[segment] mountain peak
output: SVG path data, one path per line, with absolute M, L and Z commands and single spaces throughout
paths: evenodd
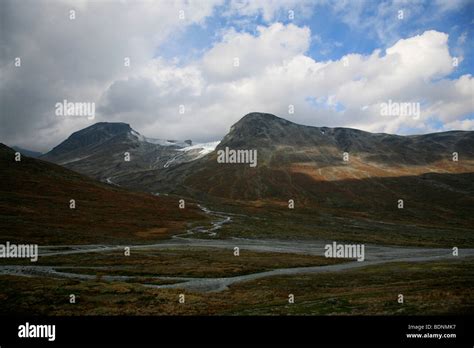
M 290 128 L 298 129 L 298 125 L 287 120 L 268 113 L 252 112 L 243 117 L 231 127 L 229 132 L 220 143 L 219 147 L 223 147 L 227 145 L 237 146 L 252 145 L 256 146 L 255 142 L 276 142 L 286 137 Z
M 242 117 L 234 126 L 238 125 L 239 124 L 251 123 L 255 124 L 256 122 L 259 123 L 272 124 L 270 123 L 290 124 L 291 122 L 283 118 L 281 118 L 272 114 L 267 113 L 255 112 L 251 112 Z
M 130 124 L 121 122 L 99 122 L 92 125 L 77 132 L 73 133 L 74 136 L 74 134 L 91 132 L 92 131 L 102 131 L 110 133 L 115 135 L 128 132 L 132 130 Z
M 98 122 L 88 127 L 75 132 L 69 136 L 70 137 L 54 148 L 47 154 L 44 156 L 47 158 L 52 156 L 61 155 L 66 153 L 75 151 L 80 149 L 98 145 L 118 135 L 131 133 L 133 130 L 128 123 L 118 122 Z
M 266 130 L 280 128 L 292 125 L 297 126 L 296 124 L 289 121 L 283 118 L 267 113 L 254 112 L 247 114 L 243 117 L 231 127 L 230 132 L 241 130 L 240 131 L 252 130 L 252 132 L 265 132 Z

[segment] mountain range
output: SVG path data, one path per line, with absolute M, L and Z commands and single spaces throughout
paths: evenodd
M 180 163 L 191 161 L 203 156 L 215 148 L 216 143 L 198 144 L 193 145 L 191 140 L 182 141 L 154 139 L 145 137 L 131 128 L 129 124 L 100 122 L 74 133 L 67 139 L 39 158 L 52 162 L 102 181 L 112 184 L 122 175 L 149 170 L 172 167 Z
M 22 148 L 23 147 L 16 146 L 12 146 L 12 149 L 18 152 L 19 152 L 23 155 L 33 158 L 37 158 L 41 156 L 43 154 L 40 152 L 34 151 Z
M 248 216 L 235 223 L 232 233 L 253 236 L 255 228 L 252 214 L 262 215 L 257 234 L 281 238 L 313 236 L 316 231 L 319 238 L 333 238 L 336 234 L 341 238 L 414 244 L 423 236 L 424 243 L 468 243 L 474 222 L 474 131 L 457 131 L 407 136 L 373 133 L 347 128 L 312 127 L 297 124 L 270 114 L 252 112 L 235 123 L 220 142 L 193 145 L 191 141 L 160 140 L 143 137 L 126 123 L 98 123 L 77 132 L 37 160 L 25 157 L 31 165 L 27 171 L 21 171 L 14 165 L 3 180 L 3 191 L 9 192 L 10 200 L 19 202 L 36 196 L 45 198 L 56 192 L 53 202 L 80 192 L 89 208 L 94 207 L 91 220 L 107 222 L 101 218 L 101 205 L 112 207 L 116 201 L 122 204 L 107 213 L 112 227 L 113 212 L 148 226 L 137 208 L 142 207 L 149 214 L 163 210 L 163 218 L 173 227 L 185 222 L 176 210 L 176 201 L 181 198 L 196 200 L 207 206 Z M 227 149 L 256 151 L 258 159 L 256 168 L 244 163 L 218 163 L 218 152 Z M 158 203 L 150 201 L 153 195 L 166 196 L 168 207 L 154 208 Z M 38 211 L 29 203 L 21 203 L 27 211 Z M 136 233 L 137 228 L 124 222 L 121 226 Z M 296 202 L 294 212 L 288 209 L 289 200 Z M 53 206 L 55 212 L 59 203 L 37 202 Z M 199 214 L 195 214 L 193 220 L 204 219 Z M 129 153 L 130 161 L 125 160 L 124 153 Z M 87 175 L 78 177 L 75 171 Z M 43 217 L 49 224 L 56 224 Z M 21 193 L 15 195 L 12 188 Z M 101 201 L 105 194 L 106 202 Z
M 453 174 L 474 172 L 474 131 L 454 131 L 421 135 L 403 136 L 379 133 L 371 133 L 349 128 L 312 127 L 296 124 L 270 114 L 260 113 L 252 113 L 245 116 L 230 128 L 229 132 L 213 151 L 200 158 L 179 163 L 169 168 L 161 167 L 120 175 L 118 183 L 126 187 L 152 192 L 185 193 L 191 195 L 204 192 L 209 195 L 226 198 L 247 200 L 300 198 L 306 200 L 320 201 L 326 188 L 339 185 L 350 180 L 363 180 L 420 176 L 432 174 Z M 217 163 L 217 151 L 225 149 L 256 149 L 258 154 L 258 166 L 254 169 L 245 164 L 228 164 Z M 94 166 L 101 167 L 100 162 Z

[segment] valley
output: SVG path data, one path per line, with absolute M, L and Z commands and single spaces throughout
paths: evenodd
M 232 225 L 231 221 L 240 219 L 247 216 L 212 211 L 203 206 L 198 206 L 208 215 L 212 217 L 208 225 L 189 228 L 186 233 L 173 236 L 171 240 L 151 244 L 129 245 L 98 245 L 42 246 L 40 250 L 40 261 L 32 265 L 27 261 L 18 261 L 12 266 L 11 261 L 3 260 L 0 264 L 0 274 L 3 278 L 19 280 L 24 277 L 31 279 L 50 279 L 54 282 L 62 281 L 87 287 L 95 283 L 95 287 L 105 288 L 114 284 L 121 287 L 138 286 L 168 292 L 174 288 L 178 294 L 184 293 L 189 297 L 195 298 L 210 296 L 205 294 L 233 292 L 241 286 L 271 279 L 283 279 L 287 284 L 288 291 L 295 291 L 292 279 L 296 277 L 313 277 L 320 274 L 336 274 L 356 271 L 360 268 L 366 272 L 385 264 L 389 267 L 418 263 L 429 265 L 433 262 L 443 265 L 460 264 L 466 265 L 465 260 L 474 260 L 474 249 L 460 249 L 460 256 L 453 256 L 452 250 L 436 248 L 394 247 L 375 245 L 366 245 L 366 260 L 360 262 L 355 260 L 324 258 L 326 241 L 292 240 L 268 240 L 233 238 L 227 239 L 215 238 L 224 225 Z M 62 313 L 73 313 L 63 305 L 59 305 Z M 129 301 L 135 302 L 136 293 L 129 293 Z M 130 256 L 124 256 L 124 247 L 130 248 Z M 233 253 L 235 247 L 239 248 L 239 257 Z M 188 309 L 192 313 L 196 310 L 195 305 Z M 207 239 L 198 239 L 205 235 Z M 197 314 L 206 314 L 198 310 Z M 257 288 L 250 290 L 259 292 Z M 349 306 L 347 310 L 355 310 Z M 128 312 L 134 314 L 140 312 Z

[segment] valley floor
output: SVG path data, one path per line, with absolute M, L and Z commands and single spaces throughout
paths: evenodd
M 454 256 L 450 248 L 435 248 L 365 244 L 365 261 L 324 258 L 324 245 L 333 241 L 232 238 L 220 239 L 220 232 L 240 219 L 242 215 L 214 211 L 201 206 L 202 210 L 212 217 L 211 226 L 191 226 L 186 233 L 175 236 L 170 240 L 144 245 L 82 245 L 41 247 L 39 262 L 0 260 L 0 314 L 85 315 L 173 315 L 190 314 L 208 315 L 331 315 L 336 314 L 359 315 L 384 314 L 457 314 L 472 312 L 474 305 L 474 249 L 460 247 L 459 256 Z M 76 304 L 69 303 L 71 293 L 76 296 Z M 397 302 L 400 294 L 404 296 L 404 304 Z M 124 247 L 130 248 L 130 256 L 125 256 Z M 181 293 L 185 295 L 184 304 L 179 301 Z M 235 247 L 239 247 L 239 256 L 234 256 Z M 288 301 L 290 295 L 294 296 L 294 304 Z

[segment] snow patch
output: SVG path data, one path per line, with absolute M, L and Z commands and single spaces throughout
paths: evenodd
M 60 165 L 63 165 L 79 161 L 87 158 L 91 156 L 92 155 L 87 155 L 87 156 L 75 158 L 65 161 L 57 163 Z
M 140 141 L 146 141 L 146 138 L 137 132 L 133 130 L 132 129 L 131 134 L 134 136 Z
M 105 179 L 105 182 L 110 185 L 119 186 L 120 186 L 120 185 L 116 183 L 111 180 L 112 178 L 113 177 L 109 177 Z
M 133 130 L 132 129 L 131 134 L 131 135 L 135 136 L 139 141 L 157 145 L 164 146 L 175 146 L 183 148 L 190 145 L 186 143 L 178 141 L 171 140 L 167 140 L 151 138 L 146 137 L 137 132 Z
M 187 152 L 193 150 L 200 150 L 199 152 L 199 156 L 198 158 L 202 157 L 214 151 L 217 146 L 220 142 L 221 141 L 216 141 L 212 142 L 204 143 L 197 144 L 190 146 L 185 147 L 181 149 L 178 150 L 181 151 Z
M 179 154 L 175 156 L 170 159 L 165 163 L 163 167 L 166 168 L 167 168 L 177 159 L 183 156 L 183 154 Z

